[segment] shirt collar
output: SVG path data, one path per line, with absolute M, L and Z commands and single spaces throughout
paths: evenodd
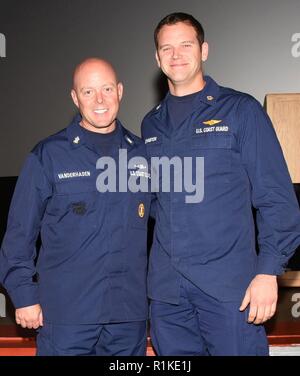
M 73 119 L 69 126 L 67 128 L 67 136 L 70 143 L 73 148 L 78 148 L 82 146 L 86 146 L 87 144 L 85 139 L 85 135 L 82 128 L 80 124 L 82 118 L 80 114 L 77 114 Z M 117 118 L 116 124 L 117 128 L 121 135 L 120 140 L 120 147 L 129 149 L 135 146 L 135 142 L 133 138 L 126 130 Z
M 199 91 L 197 99 L 195 99 L 195 104 L 199 103 L 199 101 L 208 105 L 213 106 L 216 102 L 220 94 L 220 88 L 218 84 L 209 76 L 204 76 L 204 80 L 206 83 L 204 87 L 201 91 Z M 166 103 L 170 95 L 169 91 L 166 96 L 163 100 L 154 110 L 154 115 L 158 115 L 163 116 L 166 114 Z
M 206 84 L 203 89 L 199 92 L 199 96 L 198 100 L 211 106 L 215 104 L 219 96 L 220 88 L 218 84 L 209 76 L 204 76 L 204 81 L 205 79 Z
M 70 124 L 67 128 L 67 136 L 69 141 L 73 148 L 77 148 L 83 146 L 81 145 L 85 145 L 85 141 L 84 132 L 83 133 L 82 128 L 79 123 L 82 119 L 81 115 L 77 114 L 73 119 Z

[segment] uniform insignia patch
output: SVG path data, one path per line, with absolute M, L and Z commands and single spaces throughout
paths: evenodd
M 76 202 L 71 204 L 73 213 L 79 215 L 83 215 L 85 214 L 87 210 L 86 207 L 86 203 L 84 202 Z
M 210 119 L 212 120 L 204 121 L 203 124 L 211 126 L 219 123 L 223 121 L 221 120 L 220 120 Z
M 140 203 L 138 209 L 138 214 L 140 218 L 143 218 L 145 214 L 145 208 L 143 203 Z
M 135 144 L 134 143 L 134 141 L 127 135 L 125 135 L 125 140 L 131 145 Z
M 146 144 L 157 141 L 157 137 L 152 137 L 145 139 L 145 144 Z

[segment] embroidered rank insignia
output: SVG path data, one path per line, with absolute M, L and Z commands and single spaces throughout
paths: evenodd
M 75 202 L 71 204 L 73 213 L 79 215 L 84 215 L 86 212 L 87 211 L 86 204 L 85 202 Z
M 219 123 L 223 121 L 221 120 L 220 120 L 210 119 L 212 120 L 204 121 L 203 124 L 211 126 Z

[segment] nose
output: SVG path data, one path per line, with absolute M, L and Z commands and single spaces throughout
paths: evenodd
M 96 95 L 96 99 L 98 103 L 102 103 L 103 101 L 103 96 L 102 91 L 98 91 Z
M 174 47 L 173 50 L 172 58 L 175 59 L 181 58 L 179 57 L 181 56 L 179 48 Z

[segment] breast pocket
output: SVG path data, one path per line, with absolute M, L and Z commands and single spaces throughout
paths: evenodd
M 207 134 L 202 134 L 196 135 L 192 137 L 191 148 L 193 156 L 198 157 L 204 157 L 204 176 L 206 180 L 206 183 L 219 181 L 228 183 L 230 181 L 232 152 L 232 135 L 228 134 L 216 134 L 211 133 Z
M 56 192 L 59 195 L 67 195 L 78 194 L 82 193 L 95 192 L 96 190 L 96 180 L 90 178 L 85 180 L 86 179 L 80 180 L 82 179 L 72 180 L 72 179 L 65 181 L 58 182 L 55 186 Z
M 232 136 L 229 134 L 221 134 L 223 135 L 209 133 L 207 134 L 202 134 L 194 136 L 193 135 L 192 142 L 192 148 L 195 149 L 224 149 L 226 150 L 231 149 L 232 140 Z
M 94 182 L 70 181 L 65 182 L 56 183 L 56 192 L 50 200 L 46 208 L 43 224 L 60 224 L 62 228 L 71 227 L 76 228 L 74 227 L 82 225 L 86 226 L 88 221 L 93 221 L 96 208 L 96 201 L 97 197 L 100 193 L 96 191 L 96 186 Z
M 146 144 L 146 148 L 148 156 L 151 158 L 151 157 L 160 156 L 162 155 L 162 143 L 160 142 L 154 142 L 156 143 L 152 143 Z
M 67 181 L 69 182 L 61 182 L 57 184 L 55 193 L 48 202 L 44 215 L 42 224 L 41 233 L 43 247 L 45 251 L 41 259 L 48 265 L 54 266 L 60 263 L 68 262 L 69 258 L 80 254 L 88 247 L 92 246 L 94 237 L 101 225 L 105 219 L 105 205 L 107 200 L 101 200 L 100 193 L 96 191 L 96 187 L 90 182 Z

